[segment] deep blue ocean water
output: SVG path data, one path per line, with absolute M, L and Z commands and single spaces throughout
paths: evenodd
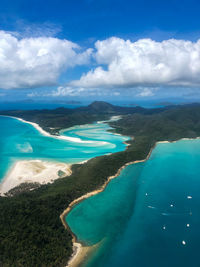
M 65 103 L 61 101 L 53 102 L 19 102 L 21 101 L 15 102 L 5 102 L 0 101 L 0 110 L 14 110 L 18 109 L 22 110 L 47 109 L 55 109 L 61 107 L 70 108 L 72 109 L 77 108 L 83 106 L 87 106 L 93 102 L 93 100 L 89 101 L 81 100 L 80 103 L 75 104 Z M 146 108 L 156 108 L 163 107 L 162 103 L 163 101 L 162 100 L 144 101 L 139 100 L 135 101 L 130 100 L 126 100 L 114 101 L 108 100 L 106 101 L 114 105 L 121 106 L 129 107 L 140 106 Z M 172 101 L 171 103 L 178 103 L 173 101 Z M 161 104 L 158 103 L 160 102 Z
M 121 173 L 119 177 L 111 181 L 103 192 L 88 199 L 75 206 L 66 219 L 72 230 L 81 242 L 89 245 L 98 244 L 96 251 L 83 263 L 83 267 L 106 267 L 119 266 L 152 267 L 183 266 L 200 267 L 199 249 L 200 233 L 199 227 L 200 221 L 200 196 L 199 192 L 200 184 L 200 140 L 183 140 L 175 143 L 164 143 L 157 145 L 148 161 L 128 166 Z M 125 149 L 124 141 L 129 137 L 124 137 L 108 132 L 109 126 L 105 123 L 96 123 L 91 125 L 77 126 L 64 130 L 60 134 L 74 137 L 78 137 L 85 141 L 89 140 L 96 143 L 79 143 L 67 141 L 41 135 L 33 126 L 11 118 L 0 117 L 1 128 L 0 133 L 0 180 L 17 160 L 37 159 L 70 163 L 82 161 L 99 155 L 117 152 Z
M 129 139 L 128 137 L 117 135 L 107 131 L 107 130 L 112 129 L 105 123 L 95 123 L 90 125 L 78 126 L 62 131 L 63 136 L 64 135 L 81 138 L 84 141 L 93 141 L 90 143 L 81 143 L 61 140 L 43 135 L 31 125 L 12 118 L 0 116 L 0 123 L 1 127 L 0 134 L 0 181 L 4 178 L 6 174 L 16 161 L 20 160 L 37 159 L 51 161 L 70 163 L 76 163 L 98 156 L 124 150 L 126 146 L 123 142 Z
M 36 110 L 47 109 L 55 109 L 60 107 L 71 108 L 71 109 L 78 108 L 78 107 L 87 105 L 87 103 L 74 104 L 56 103 L 44 103 L 26 102 L 8 102 L 6 103 L 0 102 L 0 110 L 16 110 L 20 109 L 21 110 L 33 110 L 38 109 Z
M 119 267 L 123 266 L 130 267 L 177 267 L 181 266 L 186 267 L 200 267 L 200 261 L 199 249 L 200 239 L 200 140 L 182 140 L 175 143 L 163 143 L 157 145 L 148 161 L 128 166 L 121 173 L 116 179 L 112 180 L 103 192 L 87 199 L 75 206 L 65 219 L 80 241 L 88 245 L 98 244 L 98 248 L 82 266 L 87 267 Z

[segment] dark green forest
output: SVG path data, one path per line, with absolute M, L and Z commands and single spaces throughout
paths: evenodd
M 149 114 L 156 113 L 162 111 L 162 109 L 151 109 L 147 110 L 141 107 L 123 107 L 115 106 L 105 102 L 97 101 L 86 107 L 82 107 L 74 109 L 64 108 L 58 108 L 54 110 L 22 110 L 4 111 L 0 111 L 0 115 L 6 115 L 18 117 L 33 122 L 37 123 L 45 130 L 53 134 L 58 134 L 59 130 L 77 125 L 91 123 L 100 120 L 104 120 L 108 119 L 113 115 L 133 114 L 134 113 Z
M 72 175 L 68 177 L 56 180 L 53 184 L 43 185 L 39 187 L 35 184 L 35 190 L 29 191 L 27 187 L 22 188 L 12 191 L 9 197 L 0 197 L 0 266 L 25 266 L 29 267 L 36 266 L 65 266 L 72 252 L 72 234 L 62 226 L 60 215 L 72 201 L 86 193 L 94 190 L 102 186 L 110 175 L 114 175 L 124 164 L 132 161 L 145 159 L 150 151 L 157 141 L 167 140 L 172 141 L 187 137 L 194 138 L 200 136 L 200 105 L 196 104 L 179 106 L 173 106 L 160 109 L 126 108 L 118 107 L 102 102 L 96 102 L 87 107 L 71 111 L 64 109 L 59 109 L 52 111 L 14 111 L 0 112 L 2 114 L 16 116 L 39 123 L 43 128 L 56 127 L 59 129 L 64 128 L 78 124 L 90 123 L 96 120 L 107 119 L 113 115 L 123 115 L 121 120 L 110 123 L 115 132 L 131 136 L 130 145 L 125 151 L 92 159 L 82 165 L 74 165 L 72 169 Z

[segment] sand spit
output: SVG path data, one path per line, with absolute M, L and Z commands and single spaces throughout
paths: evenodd
M 66 267 L 76 267 L 80 266 L 81 263 L 92 254 L 92 253 L 99 245 L 99 243 L 96 244 L 92 246 L 83 246 L 79 243 L 75 242 L 73 244 L 73 253 L 71 258 L 68 263 Z
M 41 184 L 45 184 L 51 182 L 60 177 L 58 173 L 60 170 L 66 176 L 70 175 L 71 171 L 69 165 L 62 163 L 49 162 L 45 161 L 37 160 L 22 160 L 24 161 L 19 161 L 15 163 L 15 164 L 5 177 L 3 181 L 0 185 L 0 195 L 3 195 L 11 189 L 23 183 L 32 183 L 37 182 Z M 52 135 L 44 130 L 36 123 L 27 121 L 23 119 L 17 117 L 11 116 L 3 116 L 8 117 L 16 119 L 25 123 L 31 124 L 34 128 L 38 130 L 42 135 L 50 137 L 69 141 L 73 142 L 84 143 L 92 143 L 98 145 L 108 144 L 107 142 L 101 141 L 84 141 L 79 138 L 60 135 Z M 81 164 L 87 162 L 85 161 L 78 163 Z
M 79 143 L 91 143 L 95 144 L 96 143 L 107 144 L 107 142 L 101 141 L 84 141 L 77 137 L 73 137 L 61 135 L 51 135 L 51 134 L 47 132 L 43 129 L 36 123 L 28 121 L 25 120 L 17 117 L 12 116 L 0 115 L 1 116 L 13 118 L 18 120 L 22 122 L 30 124 L 39 131 L 42 135 L 58 139 L 74 142 Z
M 78 143 L 94 143 L 94 141 L 84 141 L 79 138 L 66 136 L 62 135 L 52 135 L 44 130 L 36 123 L 30 122 L 20 118 L 14 117 L 12 117 L 19 120 L 25 123 L 31 124 L 33 126 L 42 134 L 45 136 L 47 136 L 63 140 L 65 140 Z
M 70 175 L 71 173 L 70 165 L 64 163 L 50 162 L 38 160 L 25 160 L 21 161 L 17 161 L 8 173 L 4 179 L 0 186 L 0 194 L 2 195 L 9 191 L 11 189 L 21 184 L 22 183 L 32 183 L 36 182 L 41 184 L 52 183 L 55 179 Z

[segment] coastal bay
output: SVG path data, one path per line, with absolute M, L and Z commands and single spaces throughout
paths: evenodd
M 5 137 L 7 143 L 2 146 L 1 158 L 6 164 L 2 165 L 0 171 L 3 182 L 0 186 L 0 192 L 3 194 L 22 183 L 35 182 L 42 184 L 51 182 L 60 177 L 64 177 L 71 174 L 70 166 L 71 164 L 84 162 L 91 158 L 102 154 L 106 154 L 115 151 L 123 150 L 125 147 L 124 141 L 129 139 L 106 131 L 111 128 L 105 123 L 99 123 L 81 126 L 76 126 L 73 130 L 73 128 L 63 130 L 60 135 L 52 135 L 41 128 L 38 124 L 26 121 L 20 118 L 6 117 L 2 116 L 0 119 L 5 126 L 4 130 L 1 134 L 2 143 Z M 81 132 L 82 136 L 78 133 Z
M 128 110 L 128 114 L 123 116 L 121 120 L 115 121 L 108 123 L 116 130 L 110 129 L 116 133 L 132 137 L 129 141 L 125 141 L 129 144 L 123 152 L 109 153 L 104 156 L 100 156 L 93 158 L 82 164 L 77 164 L 72 166 L 72 174 L 65 178 L 55 180 L 52 184 L 43 185 L 39 188 L 32 191 L 14 195 L 13 197 L 4 198 L 0 197 L 0 211 L 2 215 L 0 219 L 0 230 L 2 234 L 0 246 L 0 251 L 5 251 L 1 256 L 1 261 L 8 263 L 14 266 L 22 261 L 28 266 L 33 266 L 42 264 L 45 266 L 66 266 L 73 253 L 73 235 L 69 228 L 65 229 L 60 219 L 60 215 L 77 199 L 81 199 L 85 195 L 100 190 L 104 185 L 108 183 L 108 177 L 114 177 L 123 166 L 132 162 L 144 161 L 156 143 L 165 140 L 169 142 L 176 141 L 182 138 L 195 138 L 200 136 L 199 123 L 199 105 L 194 104 L 153 111 L 133 108 L 132 111 Z M 100 113 L 103 109 L 103 114 L 116 114 L 112 105 L 101 103 Z M 26 250 L 23 245 L 25 239 L 29 245 Z M 15 242 L 10 242 L 14 237 L 18 239 L 17 246 Z M 103 247 L 104 238 L 97 249 Z M 12 115 L 17 112 L 12 112 L 6 115 Z M 107 113 L 105 106 L 109 108 L 109 112 Z M 31 238 L 32 234 L 38 238 Z M 81 134 L 81 130 L 78 134 L 80 139 Z M 61 122 L 62 125 L 64 118 L 62 114 L 63 119 Z M 135 186 L 132 188 L 137 191 Z M 46 122 L 50 125 L 50 121 Z M 73 128 L 71 133 L 73 136 Z M 34 111 L 33 114 L 38 113 Z M 46 119 L 46 112 L 44 116 Z
M 153 1 L 109 0 L 105 1 L 83 0 L 66 1 L 2 0 L 0 11 L 1 24 L 0 39 L 0 267 L 200 267 L 199 247 L 200 239 L 200 193 L 200 46 L 199 27 L 200 1 Z
M 198 232 L 198 227 L 196 223 L 199 219 L 197 208 L 199 199 L 197 187 L 199 183 L 199 178 L 200 148 L 200 139 L 194 140 L 182 140 L 175 143 L 169 143 L 167 142 L 158 144 L 147 161 L 127 166 L 118 177 L 110 182 L 104 191 L 83 201 L 74 207 L 66 217 L 67 222 L 79 241 L 86 245 L 93 245 L 100 242 L 101 244 L 98 248 L 81 266 L 93 267 L 94 266 L 122 266 L 123 263 L 127 266 L 153 266 L 157 264 L 164 266 L 178 266 L 176 265 L 188 266 L 192 258 L 196 257 L 197 263 L 196 243 Z M 166 250 L 171 254 L 171 258 L 165 255 Z M 159 256 L 156 254 L 159 249 Z M 149 246 L 150 242 L 153 246 Z

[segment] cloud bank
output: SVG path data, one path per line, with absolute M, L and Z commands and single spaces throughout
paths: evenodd
M 6 89 L 25 88 L 31 88 L 52 85 L 56 84 L 61 73 L 68 68 L 88 63 L 92 50 L 88 49 L 83 52 L 80 52 L 80 47 L 76 44 L 67 40 L 62 40 L 57 38 L 47 37 L 30 38 L 18 39 L 10 33 L 0 31 L 0 88 Z
M 112 89 L 115 94 L 120 95 L 120 90 L 131 89 L 135 88 L 136 95 L 143 97 L 153 96 L 158 88 L 161 86 L 174 87 L 196 87 L 200 86 L 200 39 L 196 42 L 172 39 L 159 42 L 154 41 L 150 39 L 141 39 L 135 42 L 115 37 L 109 38 L 102 41 L 98 41 L 94 44 L 94 48 L 82 49 L 75 43 L 70 41 L 51 37 L 20 38 L 8 32 L 0 31 L 0 88 L 5 89 L 28 88 L 37 88 L 50 86 L 58 83 L 60 75 L 69 68 L 73 68 L 80 65 L 87 65 L 90 70 L 86 73 L 81 75 L 80 80 L 73 80 L 66 85 L 61 84 L 58 88 L 48 94 L 56 97 L 70 95 L 75 96 L 81 94 L 99 94 L 108 89 Z M 91 64 L 91 57 L 93 60 Z
M 71 85 L 79 87 L 91 87 L 95 88 L 104 87 L 116 87 L 155 86 L 159 85 L 176 86 L 200 86 L 200 39 L 195 43 L 190 41 L 178 40 L 173 39 L 160 42 L 157 42 L 150 39 L 143 39 L 133 42 L 114 37 L 101 41 L 97 41 L 95 44 L 96 52 L 94 53 L 94 57 L 98 65 L 95 69 L 81 76 L 80 80 L 72 81 Z

